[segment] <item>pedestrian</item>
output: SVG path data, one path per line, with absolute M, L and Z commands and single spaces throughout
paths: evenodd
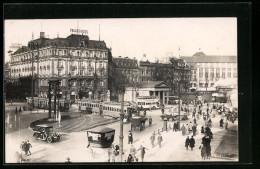
M 193 136 L 196 136 L 196 132 L 197 128 L 195 124 L 192 126 Z
M 140 149 L 141 153 L 141 159 L 143 163 L 145 152 L 145 150 L 149 150 L 147 148 L 142 146 L 141 144 L 140 147 L 137 151 L 139 151 Z
M 194 123 L 195 125 L 197 121 L 195 117 L 193 121 L 194 121 Z
M 202 126 L 201 129 L 201 133 L 204 133 L 204 126 Z
M 144 110 L 144 117 L 146 117 L 146 110 Z
M 130 150 L 130 153 L 134 159 L 136 156 L 136 149 L 132 143 Z
M 182 127 L 181 126 L 182 134 L 183 135 L 187 134 L 186 133 L 186 129 L 184 125 L 184 123 Z
M 70 158 L 68 156 L 65 162 L 66 163 L 71 163 Z
M 192 122 L 190 120 L 189 127 L 189 132 L 193 131 L 192 130 Z
M 30 148 L 32 148 L 32 146 L 29 141 L 29 139 L 26 143 L 27 154 L 28 156 L 32 154 L 31 153 Z
M 221 119 L 219 123 L 220 123 L 220 128 L 223 128 L 223 122 L 224 124 L 223 119 Z
M 112 153 L 112 147 L 110 146 L 108 150 L 108 162 L 110 162 L 110 158 Z
M 174 125 L 173 130 L 174 131 L 176 132 L 177 130 L 177 123 L 175 121 L 173 127 Z
M 211 155 L 211 147 L 212 146 L 208 145 L 207 144 L 206 149 L 207 158 L 210 159 Z
M 159 134 L 157 139 L 158 143 L 160 149 L 161 147 L 161 143 L 163 140 L 163 139 L 160 133 Z
M 152 124 L 152 117 L 150 115 L 149 120 L 149 128 Z
M 22 112 L 22 108 L 20 106 L 19 112 Z
M 201 151 L 201 155 L 202 159 L 206 160 L 205 159 L 207 155 L 206 148 L 205 146 L 202 146 Z
M 190 141 L 189 137 L 188 135 L 185 141 L 185 146 L 187 151 L 188 149 L 188 145 L 189 147 Z
M 193 149 L 194 146 L 195 148 L 195 141 L 192 135 L 190 141 L 189 139 L 189 144 L 191 148 L 191 152 Z
M 16 115 L 18 111 L 16 106 L 15 113 Z
M 128 140 L 128 144 L 132 144 L 133 142 L 133 136 L 131 131 L 129 129 Z
M 225 130 L 228 130 L 228 121 L 226 119 L 225 126 Z
M 154 147 L 155 135 L 155 134 L 154 132 L 150 138 L 152 146 L 153 147 Z
M 164 114 L 164 108 L 161 109 L 162 114 Z
M 134 160 L 132 155 L 130 154 L 129 153 L 127 160 L 128 163 L 135 161 Z
M 211 127 L 212 121 L 210 117 L 208 121 L 208 126 Z

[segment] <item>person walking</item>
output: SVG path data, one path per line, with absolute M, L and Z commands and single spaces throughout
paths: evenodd
M 189 147 L 190 141 L 189 137 L 188 135 L 185 141 L 185 146 L 187 151 L 188 149 L 188 145 Z
M 145 152 L 145 150 L 149 150 L 147 148 L 142 146 L 141 144 L 140 147 L 137 151 L 139 151 L 140 149 L 141 153 L 141 160 L 143 163 Z
M 136 149 L 132 143 L 130 150 L 130 153 L 134 159 L 136 156 Z
M 150 115 L 149 120 L 149 128 L 152 124 L 152 117 Z
M 32 146 L 29 141 L 29 139 L 26 143 L 27 151 L 27 156 L 31 155 L 30 147 L 31 149 L 32 147 Z
M 161 147 L 161 143 L 163 140 L 163 139 L 160 133 L 159 134 L 157 139 L 158 143 L 160 149 Z
M 194 136 L 196 136 L 196 132 L 197 128 L 195 123 L 192 127 L 193 135 Z
M 173 130 L 174 131 L 176 132 L 178 127 L 177 128 L 177 123 L 175 121 L 173 127 L 174 125 Z
M 195 117 L 193 121 L 194 123 L 195 125 L 197 121 Z
M 133 136 L 131 131 L 129 129 L 128 140 L 128 144 L 132 144 L 133 142 Z
M 191 148 L 191 152 L 193 149 L 194 146 L 195 148 L 195 141 L 192 135 L 190 141 L 189 139 L 189 144 Z
M 183 137 L 186 133 L 186 129 L 184 125 L 184 123 L 182 127 L 181 128 Z
M 151 140 L 152 147 L 154 147 L 155 135 L 155 134 L 154 132 L 150 138 L 150 142 Z
M 204 126 L 202 125 L 201 129 L 201 133 L 205 134 L 204 133 Z
M 221 119 L 219 123 L 220 123 L 220 128 L 223 128 L 223 122 L 224 124 L 223 119 Z
M 16 106 L 15 113 L 16 115 L 18 111 Z
M 228 121 L 226 119 L 225 126 L 225 130 L 228 130 Z

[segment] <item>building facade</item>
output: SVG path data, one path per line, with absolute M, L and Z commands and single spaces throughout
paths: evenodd
M 189 89 L 188 84 L 189 86 L 190 80 L 190 67 L 185 61 L 181 59 L 177 59 L 172 57 L 171 61 L 169 61 L 166 63 L 158 63 L 160 62 L 154 63 L 150 62 L 146 59 L 141 60 L 139 66 L 141 73 L 141 78 L 140 76 L 141 81 L 163 81 L 168 87 L 169 85 L 171 95 L 174 95 L 179 92 L 179 85 L 180 87 L 180 92 L 187 92 Z
M 202 52 L 198 52 L 193 55 L 194 56 L 188 57 L 186 57 L 182 56 L 181 59 L 185 60 L 188 64 L 192 66 L 191 72 L 191 76 L 190 89 L 192 90 L 196 89 L 196 91 L 202 92 L 213 91 L 211 92 L 216 91 L 216 85 L 218 81 L 223 80 L 237 79 L 237 56 L 225 56 L 207 55 Z
M 126 76 L 126 83 L 130 84 L 134 84 L 138 82 L 140 82 L 140 71 L 138 66 L 138 62 L 135 58 L 133 59 L 132 59 L 128 57 L 124 57 L 118 56 L 120 57 L 113 57 L 113 59 L 112 60 L 115 65 L 114 69 L 115 68 L 118 72 L 119 71 Z
M 61 82 L 60 87 L 62 98 L 69 99 L 74 101 L 82 97 L 87 97 L 97 99 L 105 99 L 107 91 L 107 86 L 108 74 L 107 72 L 110 49 L 108 49 L 104 41 L 89 40 L 88 35 L 82 35 L 72 34 L 65 38 L 55 38 L 53 39 L 45 38 L 44 32 L 39 33 L 41 38 L 30 41 L 27 46 L 24 46 L 20 48 L 11 55 L 11 61 L 10 65 L 11 79 L 13 82 L 17 81 L 21 78 L 28 77 L 32 77 L 32 74 L 36 82 L 34 86 L 34 92 L 40 97 L 47 97 L 48 89 L 48 81 L 51 79 L 59 79 Z

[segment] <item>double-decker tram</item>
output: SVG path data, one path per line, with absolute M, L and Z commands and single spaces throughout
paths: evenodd
M 160 100 L 155 96 L 140 96 L 136 98 L 136 101 L 139 108 L 143 107 L 141 108 L 145 109 L 155 109 L 160 108 Z

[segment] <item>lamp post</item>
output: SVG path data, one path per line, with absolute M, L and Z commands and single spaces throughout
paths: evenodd
M 123 126 L 124 110 L 124 96 L 125 88 L 123 85 L 121 88 L 121 96 L 122 94 L 121 101 L 121 105 L 120 120 L 120 134 L 119 138 L 120 142 L 120 147 L 119 145 L 120 149 L 120 155 L 121 161 L 122 163 L 123 153 L 123 137 L 124 139 L 123 132 Z

